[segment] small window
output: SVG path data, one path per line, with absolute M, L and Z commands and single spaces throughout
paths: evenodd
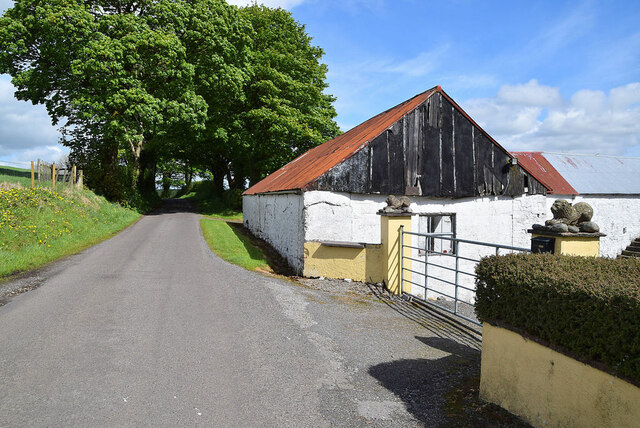
M 454 242 L 446 238 L 455 238 L 455 214 L 445 213 L 447 214 L 427 214 L 419 215 L 418 220 L 418 233 L 423 234 L 441 234 L 444 238 L 432 237 L 418 237 L 419 257 L 426 254 L 433 255 L 454 254 L 455 248 Z

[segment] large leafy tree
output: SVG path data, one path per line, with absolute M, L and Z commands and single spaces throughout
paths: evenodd
M 223 134 L 217 120 L 229 105 L 229 99 L 239 98 L 244 81 L 243 42 L 246 38 L 235 8 L 220 0 L 186 1 L 141 1 L 19 0 L 0 20 L 0 72 L 11 73 L 19 99 L 45 104 L 54 124 L 61 122 L 74 156 L 89 163 L 99 161 L 104 163 L 97 168 L 87 165 L 89 171 L 121 170 L 124 163 L 132 190 L 137 187 L 143 166 L 149 167 L 153 176 L 156 153 L 170 153 L 164 145 L 188 145 L 191 152 L 202 151 L 194 145 L 214 146 L 217 134 Z M 109 182 L 110 187 L 123 180 L 121 176 Z
M 251 77 L 245 89 L 246 99 L 240 117 L 242 125 L 235 136 L 233 155 L 231 160 L 236 184 L 242 185 L 246 177 L 253 184 L 307 150 L 337 135 L 340 131 L 334 120 L 336 113 L 333 105 L 334 97 L 325 93 L 327 66 L 320 61 L 324 53 L 320 47 L 314 46 L 303 25 L 295 21 L 289 12 L 282 9 L 271 9 L 264 6 L 253 5 L 242 9 L 242 14 L 252 25 L 254 32 L 252 40 Z
M 126 199 L 145 185 L 153 191 L 158 164 L 166 175 L 171 168 L 179 168 L 189 182 L 194 170 L 209 171 L 218 191 L 222 190 L 225 178 L 231 187 L 243 187 L 248 179 L 255 182 L 306 150 L 336 135 L 338 130 L 334 120 L 333 97 L 325 93 L 326 66 L 320 62 L 323 51 L 313 45 L 303 26 L 296 22 L 288 12 L 256 5 L 239 10 L 222 0 L 19 0 L 0 19 L 0 72 L 12 74 L 17 98 L 45 105 L 54 124 L 62 125 L 65 144 L 72 148 L 72 158 L 84 168 L 90 185 L 113 199 Z
M 186 169 L 193 168 L 210 171 L 213 181 L 218 184 L 218 190 L 222 191 L 224 178 L 229 174 L 229 160 L 231 156 L 230 136 L 239 126 L 238 115 L 244 104 L 245 97 L 244 88 L 249 76 L 249 59 L 253 31 L 249 23 L 239 15 L 237 8 L 229 6 L 221 0 L 201 0 L 194 2 L 189 2 L 188 13 L 179 14 L 175 13 L 173 2 L 160 3 L 154 7 L 153 15 L 156 25 L 179 36 L 186 50 L 187 58 L 194 68 L 194 91 L 205 100 L 208 108 L 204 131 L 195 135 L 186 131 L 174 136 L 172 150 L 168 155 L 181 161 Z

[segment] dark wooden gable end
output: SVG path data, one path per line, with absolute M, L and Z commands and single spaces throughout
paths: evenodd
M 308 186 L 307 190 L 322 190 L 338 192 L 392 194 L 414 196 L 449 197 L 457 198 L 490 195 L 546 194 L 546 188 L 519 165 L 511 165 L 508 153 L 495 143 L 440 91 L 433 93 L 426 101 L 397 121 L 389 128 L 352 156 L 329 170 Z

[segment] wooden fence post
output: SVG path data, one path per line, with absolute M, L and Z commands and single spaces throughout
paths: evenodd
M 39 184 L 41 182 L 40 169 L 41 165 L 40 167 L 40 160 L 38 157 L 37 162 L 37 166 L 38 180 Z
M 35 180 L 34 165 L 34 161 L 31 161 L 31 185 L 32 189 L 34 188 L 35 184 Z
M 75 163 L 72 167 L 72 183 L 75 188 L 76 185 L 76 177 L 77 169 L 76 171 L 76 166 Z
M 53 163 L 52 166 L 52 189 L 55 189 L 56 185 L 56 170 L 55 163 Z

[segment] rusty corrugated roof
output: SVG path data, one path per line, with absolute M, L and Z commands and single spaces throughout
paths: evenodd
M 508 156 L 513 156 L 485 131 L 450 97 L 444 92 L 440 86 L 436 86 L 390 109 L 375 116 L 337 137 L 306 152 L 281 168 L 246 190 L 242 195 L 298 190 L 303 190 L 328 171 L 357 153 L 396 122 L 426 101 L 432 94 L 439 92 L 446 99 L 465 117 L 485 135 L 491 142 Z M 535 176 L 526 165 L 521 165 L 524 170 Z
M 337 137 L 306 152 L 245 191 L 243 195 L 303 189 L 332 168 L 349 158 L 358 152 L 397 121 L 427 100 L 435 91 L 442 91 L 438 85 L 384 112 L 377 115 Z
M 549 189 L 549 194 L 578 195 L 578 193 L 545 157 L 542 152 L 511 152 L 511 154 L 517 158 L 519 163 L 532 175 L 539 181 Z

